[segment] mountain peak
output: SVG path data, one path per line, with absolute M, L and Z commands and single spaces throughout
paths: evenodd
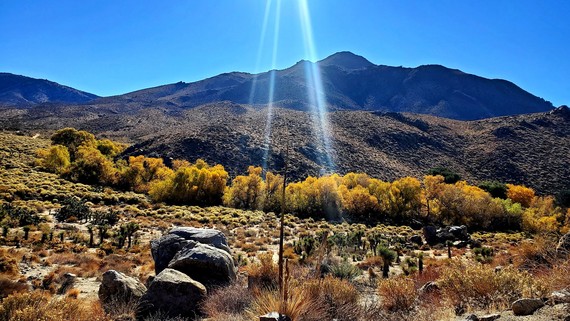
M 353 70 L 364 69 L 371 66 L 375 65 L 369 61 L 365 58 L 348 51 L 342 51 L 331 55 L 324 59 L 318 62 L 322 66 L 336 66 L 346 70 Z

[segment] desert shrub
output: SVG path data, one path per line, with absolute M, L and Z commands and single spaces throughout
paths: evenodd
M 265 289 L 269 290 L 278 288 L 278 276 L 279 274 L 278 267 L 273 261 L 273 252 L 267 252 L 258 256 L 259 262 L 257 263 L 251 264 L 246 267 L 246 271 L 248 275 L 249 288 Z
M 468 306 L 487 309 L 492 308 L 504 308 L 510 305 L 514 301 L 522 297 L 541 297 L 546 294 L 546 287 L 538 282 L 533 276 L 526 272 L 518 270 L 512 267 L 508 267 L 497 271 L 490 266 L 477 263 L 453 263 L 441 271 L 440 278 L 438 282 L 445 296 L 457 306 Z
M 214 318 L 226 315 L 238 315 L 244 313 L 245 311 L 250 305 L 253 299 L 251 292 L 246 288 L 238 283 L 234 283 L 226 287 L 215 290 L 215 292 L 209 295 L 202 304 L 201 309 L 208 317 L 212 317 Z
M 328 276 L 323 279 L 313 279 L 303 284 L 310 298 L 319 298 L 316 299 L 325 311 L 326 315 L 326 319 L 330 320 L 335 319 L 341 321 L 356 320 L 359 310 L 358 302 L 359 296 L 359 292 L 353 284 L 346 280 L 343 280 Z
M 43 292 L 33 291 L 35 292 L 20 293 L 11 295 L 4 299 L 0 305 L 0 321 L 35 321 L 39 320 L 46 321 L 85 321 L 89 320 L 98 321 L 108 320 L 102 311 L 95 306 L 91 305 L 85 305 L 83 301 L 67 297 L 61 298 L 53 298 Z
M 513 250 L 514 262 L 519 269 L 530 271 L 540 271 L 551 268 L 554 264 L 556 256 L 556 250 L 557 241 L 555 238 L 544 235 L 543 236 L 539 236 L 530 241 L 523 241 Z
M 15 276 L 19 274 L 19 270 L 16 259 L 11 255 L 7 249 L 1 247 L 0 252 L 0 274 L 11 276 Z
M 399 277 L 395 278 L 383 279 L 378 283 L 378 293 L 381 299 L 382 305 L 384 309 L 393 312 L 410 312 L 414 307 L 418 297 L 418 294 L 415 287 L 415 283 L 412 279 L 405 277 Z
M 312 296 L 312 294 L 302 287 L 291 288 L 287 299 L 283 300 L 280 294 L 276 291 L 270 292 L 261 292 L 255 296 L 251 305 L 246 312 L 252 320 L 256 319 L 261 315 L 274 311 L 287 316 L 293 321 L 317 321 L 321 320 L 324 313 L 324 309 L 320 304 L 318 297 Z
M 331 264 L 330 271 L 331 275 L 339 279 L 351 281 L 362 274 L 362 271 L 356 266 L 350 263 L 349 261 L 345 259 L 340 262 Z
M 29 291 L 28 290 L 28 285 L 24 282 L 15 281 L 3 276 L 0 276 L 0 300 L 14 293 L 23 292 Z

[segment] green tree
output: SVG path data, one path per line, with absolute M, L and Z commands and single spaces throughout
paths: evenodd
M 448 168 L 444 167 L 436 167 L 434 168 L 433 168 L 428 171 L 428 175 L 436 176 L 439 175 L 443 176 L 444 178 L 445 183 L 449 184 L 453 184 L 461 180 L 461 176 L 459 174 L 452 170 Z
M 94 135 L 88 132 L 84 131 L 80 131 L 73 128 L 65 128 L 57 131 L 51 138 L 52 144 L 65 146 L 68 150 L 70 155 L 71 161 L 75 160 L 77 151 L 80 146 L 87 146 L 96 147 L 96 140 Z

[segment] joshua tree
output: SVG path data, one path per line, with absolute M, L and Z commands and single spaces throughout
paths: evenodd
M 139 225 L 133 222 L 130 222 L 125 225 L 125 229 L 124 229 L 128 242 L 127 248 L 130 248 L 132 243 L 132 235 L 140 229 Z
M 100 238 L 100 245 L 102 245 L 106 236 L 108 230 L 108 226 L 106 225 L 98 225 L 98 230 Z
M 382 257 L 383 263 L 383 278 L 388 278 L 389 274 L 390 264 L 393 263 L 396 258 L 397 254 L 392 250 L 384 246 L 381 246 L 378 251 L 380 256 Z
M 418 269 L 420 274 L 422 274 L 424 266 L 423 263 L 423 253 L 420 252 L 418 255 Z
M 447 247 L 448 257 L 450 260 L 452 257 L 451 249 L 452 243 L 451 241 L 447 241 L 446 243 Z
M 89 234 L 90 238 L 89 239 L 89 247 L 93 247 L 94 239 L 94 229 L 92 225 L 87 225 L 87 227 Z
M 3 226 L 2 229 L 2 235 L 5 239 L 7 237 L 9 230 L 10 229 L 6 226 Z
M 28 240 L 29 236 L 30 227 L 29 226 L 25 226 L 23 227 L 24 235 L 24 240 Z

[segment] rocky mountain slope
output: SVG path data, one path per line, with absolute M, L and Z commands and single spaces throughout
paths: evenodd
M 50 81 L 42 79 L 38 79 L 7 73 L 0 73 L 0 106 L 7 106 L 28 107 L 33 105 L 49 103 L 72 104 L 83 103 L 98 98 L 98 96 L 69 87 Z
M 547 111 L 553 108 L 552 104 L 523 90 L 511 82 L 495 79 L 488 79 L 438 65 L 425 65 L 414 68 L 394 67 L 373 64 L 364 58 L 348 52 L 339 52 L 317 63 L 321 73 L 324 95 L 328 110 L 361 110 L 391 112 L 410 112 L 463 120 L 470 120 L 501 116 Z M 256 74 L 233 72 L 191 83 L 180 82 L 141 90 L 121 95 L 98 99 L 91 102 L 92 106 L 124 112 L 136 111 L 150 107 L 183 110 L 207 104 L 224 101 L 261 107 L 268 105 L 271 74 L 275 73 L 274 105 L 282 108 L 305 111 L 314 110 L 315 104 L 308 93 L 315 87 L 312 81 L 306 81 L 312 77 L 313 62 L 301 61 L 289 68 Z M 83 93 L 82 99 L 62 96 L 50 96 L 48 91 L 30 85 L 21 90 L 15 85 L 3 89 L 0 81 L 0 104 L 34 103 L 60 101 L 68 103 L 90 101 L 93 97 Z
M 280 171 L 284 163 L 286 140 L 291 141 L 290 168 L 294 180 L 328 171 L 344 172 L 361 171 L 380 178 L 390 180 L 409 175 L 420 177 L 430 168 L 441 166 L 452 168 L 472 182 L 495 180 L 529 185 L 543 193 L 555 193 L 567 187 L 570 176 L 570 112 L 566 106 L 549 112 L 495 118 L 473 121 L 460 121 L 418 114 L 357 111 L 337 111 L 329 114 L 333 169 L 324 165 L 327 157 L 324 145 L 310 113 L 282 108 L 273 110 L 273 115 L 267 164 L 269 170 Z M 244 173 L 249 165 L 262 165 L 266 147 L 266 123 L 268 110 L 226 102 L 202 106 L 173 113 L 170 109 L 150 108 L 128 113 L 119 113 L 90 106 L 80 106 L 49 109 L 38 107 L 16 112 L 6 113 L 0 123 L 0 128 L 9 128 L 15 124 L 22 130 L 49 132 L 63 127 L 70 126 L 95 132 L 100 136 L 129 141 L 132 145 L 126 154 L 142 154 L 166 158 L 204 159 L 211 163 L 222 163 L 232 175 Z

